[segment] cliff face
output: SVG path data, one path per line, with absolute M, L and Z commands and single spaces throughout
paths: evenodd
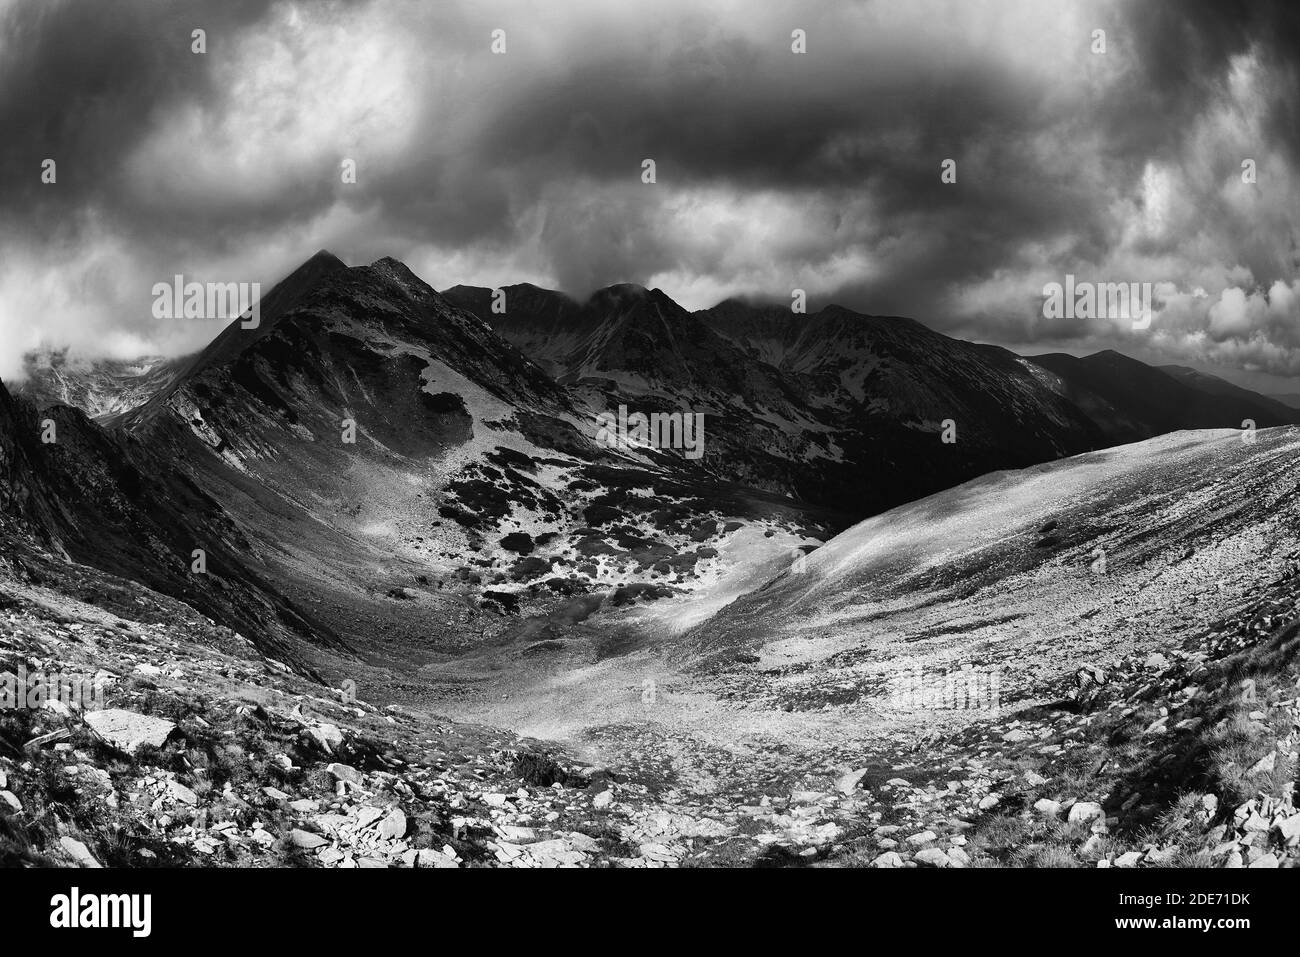
M 145 444 L 121 432 L 104 430 L 79 410 L 59 405 L 41 412 L 24 399 L 14 397 L 0 383 L 0 534 L 9 548 L 20 538 L 74 561 L 131 580 L 178 599 L 235 630 L 254 638 L 263 650 L 294 662 L 301 659 L 295 647 L 304 644 L 338 645 L 338 639 L 328 627 L 309 619 L 284 597 L 252 553 L 248 539 L 223 508 L 171 462 Z M 203 572 L 194 571 L 195 550 L 203 551 Z
M 48 545 L 57 545 L 58 539 L 55 529 L 54 514 L 33 463 L 34 446 L 40 445 L 41 420 L 32 404 L 10 394 L 4 383 L 0 381 L 0 529 L 34 536 Z

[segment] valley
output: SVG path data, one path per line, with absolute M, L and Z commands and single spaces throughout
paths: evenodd
M 66 836 L 97 860 L 333 866 L 656 866 L 742 864 L 917 866 L 1287 866 L 1297 859 L 1300 825 L 1287 797 L 1296 766 L 1297 412 L 1209 377 L 1161 371 L 1118 355 L 1028 357 L 944 337 L 911 320 L 827 310 L 802 318 L 734 301 L 689 314 L 660 291 L 616 285 L 581 303 L 537 287 L 507 287 L 505 316 L 488 309 L 489 291 L 457 286 L 440 295 L 395 259 L 351 268 L 322 250 L 265 296 L 257 329 L 232 326 L 127 407 L 98 403 L 98 422 L 30 385 L 15 398 L 0 385 L 0 630 L 10 663 L 104 674 L 111 707 L 173 726 L 153 750 L 124 752 L 69 709 L 9 714 L 0 737 L 32 766 L 0 756 L 20 809 L 4 820 L 11 859 L 46 863 L 67 856 Z M 599 421 L 619 408 L 705 416 L 704 452 L 597 441 Z M 998 698 L 973 707 L 936 707 L 943 695 L 899 696 L 900 675 L 941 683 L 996 673 Z M 69 807 L 115 795 L 112 825 L 85 808 L 60 816 L 48 781 L 87 776 Z M 207 551 L 209 574 L 188 572 L 193 548 Z M 57 420 L 58 442 L 39 441 L 43 416 Z M 940 442 L 942 420 L 957 422 L 958 442 Z

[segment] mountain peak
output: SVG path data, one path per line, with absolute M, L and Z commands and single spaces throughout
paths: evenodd
M 700 311 L 729 310 L 747 310 L 759 313 L 773 313 L 782 312 L 791 314 L 789 301 L 774 297 L 741 295 L 737 294 L 726 297 L 708 310 Z
M 1129 359 L 1129 357 L 1113 349 L 1104 349 L 1090 355 L 1089 358 L 1125 359 Z
M 321 279 L 340 272 L 345 272 L 349 267 L 327 250 L 321 249 L 306 260 L 273 287 L 272 292 L 276 289 L 292 290 L 296 293 L 300 293 L 313 286 Z M 264 297 L 264 301 L 270 297 Z
M 632 300 L 645 299 L 650 295 L 650 291 L 645 287 L 635 283 L 626 282 L 613 284 L 596 290 L 589 298 L 590 302 L 602 301 L 611 299 L 622 300 Z
M 837 303 L 829 303 L 818 312 L 830 316 L 842 315 L 855 316 L 865 315 Z
M 370 270 L 397 286 L 408 295 L 418 299 L 438 294 L 403 262 L 390 256 L 377 260 L 370 265 Z
M 303 273 L 310 273 L 318 276 L 348 268 L 344 262 L 327 249 L 322 248 L 317 251 L 290 274 L 291 276 Z
M 650 289 L 635 283 L 619 283 L 596 290 L 588 299 L 584 308 L 598 310 L 613 308 L 625 314 L 642 307 L 657 309 L 662 315 L 681 316 L 690 315 L 678 303 L 659 288 Z

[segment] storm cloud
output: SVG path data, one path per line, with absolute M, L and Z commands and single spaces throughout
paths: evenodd
M 737 294 L 788 301 L 792 288 L 869 313 L 910 315 L 947 333 L 1029 351 L 1119 349 L 1150 361 L 1187 363 L 1294 392 L 1283 379 L 1300 375 L 1300 53 L 1300 14 L 1286 1 L 1253 3 L 1242 13 L 1216 3 L 925 0 L 871 3 L 625 3 L 211 2 L 0 2 L 0 376 L 15 374 L 21 353 L 44 343 L 117 356 L 195 349 L 218 331 L 202 322 L 152 318 L 150 288 L 178 273 L 200 280 L 272 282 L 322 246 L 355 263 L 396 255 L 435 286 L 536 282 L 580 295 L 623 280 L 659 287 L 691 309 Z M 1102 282 L 1153 282 L 1159 302 L 1152 326 L 1043 319 L 1042 287 L 1069 274 Z M 57 182 L 41 182 L 44 160 L 56 160 Z M 641 182 L 645 158 L 656 162 L 657 183 Z M 195 29 L 206 31 L 206 53 L 191 52 Z M 956 183 L 940 180 L 946 159 L 956 160 Z M 792 52 L 794 30 L 805 31 L 806 53 Z M 355 184 L 340 176 L 344 160 L 356 162 Z M 504 31 L 505 53 L 492 52 L 493 30 Z

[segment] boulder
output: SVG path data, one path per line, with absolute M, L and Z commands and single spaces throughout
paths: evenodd
M 916 853 L 913 859 L 919 864 L 929 867 L 941 868 L 950 867 L 952 863 L 945 852 L 937 848 L 928 848 Z
M 1289 842 L 1300 841 L 1300 813 L 1298 813 L 1286 818 L 1276 825 L 1278 831 L 1284 842 Z
M 378 824 L 378 832 L 381 838 L 392 839 L 396 840 L 404 836 L 407 826 L 407 820 L 403 811 L 396 807 Z
M 104 741 L 126 754 L 133 755 L 142 747 L 147 745 L 159 749 L 176 729 L 176 725 L 171 721 L 120 709 L 105 709 L 86 713 L 83 720 Z
M 197 804 L 199 799 L 195 792 L 186 786 L 175 780 L 168 781 L 168 788 L 169 792 L 174 799 L 182 803 L 193 806 Z
M 326 839 L 317 834 L 299 829 L 293 829 L 290 833 L 290 840 L 294 846 L 306 850 L 313 850 L 323 846 L 328 843 Z
M 1034 805 L 1034 810 L 1047 817 L 1054 818 L 1058 817 L 1061 811 L 1061 803 L 1047 798 L 1040 798 Z
M 1070 809 L 1067 818 L 1068 824 L 1085 824 L 1099 819 L 1104 820 L 1104 813 L 1100 804 L 1093 802 L 1076 802 Z
M 344 740 L 343 734 L 337 726 L 327 723 L 322 723 L 306 727 L 305 732 L 320 748 L 328 753 L 333 753 L 334 749 L 342 744 Z
M 339 763 L 332 763 L 327 766 L 327 771 L 337 780 L 356 786 L 360 786 L 364 778 L 360 771 L 351 766 Z
M 98 868 L 102 866 L 94 857 L 84 843 L 68 836 L 60 837 L 60 846 L 80 867 L 91 868 Z
M 857 789 L 862 779 L 867 773 L 868 769 L 865 768 L 844 773 L 836 782 L 836 789 L 841 793 L 847 795 L 852 795 Z
M 421 849 L 416 852 L 415 867 L 427 869 L 431 868 L 454 869 L 459 867 L 455 859 L 439 851 L 431 849 Z

